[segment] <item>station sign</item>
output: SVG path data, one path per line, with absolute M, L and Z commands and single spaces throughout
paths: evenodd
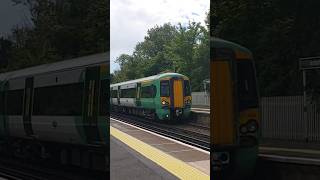
M 299 66 L 301 70 L 308 69 L 315 69 L 320 68 L 320 57 L 310 57 L 308 58 L 300 58 L 299 61 Z

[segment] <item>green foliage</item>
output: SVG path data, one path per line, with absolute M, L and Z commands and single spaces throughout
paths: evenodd
M 0 69 L 5 68 L 7 66 L 9 59 L 10 54 L 12 50 L 12 42 L 4 38 L 0 38 Z
M 320 39 L 320 35 L 317 30 L 320 28 L 320 12 L 318 9 L 320 2 L 315 0 L 307 1 L 296 0 L 292 1 L 286 0 L 231 0 L 227 1 L 219 0 L 215 0 L 211 2 L 211 13 L 210 17 L 211 27 L 211 35 L 238 43 L 248 48 L 252 51 L 255 58 L 261 95 L 264 96 L 289 95 L 296 95 L 302 93 L 302 75 L 298 65 L 298 59 L 302 57 L 320 56 L 320 47 L 318 44 Z M 319 81 L 315 80 L 320 77 L 308 76 L 308 82 L 313 83 L 314 89 Z
M 163 72 L 175 72 L 183 74 L 189 77 L 191 80 L 193 91 L 197 91 L 201 88 L 203 79 L 209 78 L 209 33 L 206 28 L 200 25 L 200 23 L 191 22 L 185 27 L 180 24 L 174 26 L 169 23 L 149 29 L 147 34 L 144 39 L 144 41 L 137 44 L 132 55 L 123 54 L 118 57 L 116 61 L 120 66 L 120 70 L 114 72 L 112 76 L 112 83 L 120 82 L 133 79 L 154 75 Z
M 11 41 L 12 45 L 10 53 L 6 59 L 8 63 L 4 66 L 0 67 L 0 71 L 8 71 L 46 63 L 58 61 L 90 54 L 104 52 L 109 50 L 109 29 L 107 23 L 109 13 L 107 1 L 103 0 L 22 0 L 11 0 L 15 3 L 24 5 L 29 8 L 31 16 L 31 25 L 14 27 L 10 36 L 7 40 Z

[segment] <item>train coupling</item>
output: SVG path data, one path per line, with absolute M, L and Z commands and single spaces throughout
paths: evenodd
M 182 109 L 175 109 L 175 113 L 177 117 L 180 117 L 183 113 Z

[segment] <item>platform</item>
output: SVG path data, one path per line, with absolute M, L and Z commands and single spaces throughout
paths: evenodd
M 273 146 L 275 147 L 269 146 L 260 146 L 259 149 L 259 158 L 266 160 L 278 162 L 289 163 L 298 164 L 311 165 L 315 165 L 319 166 L 320 164 L 320 150 L 316 149 L 295 148 L 291 147 L 281 147 Z
M 192 106 L 191 111 L 195 113 L 199 113 L 210 114 L 210 108 L 204 108 L 200 107 L 202 108 L 197 107 L 193 107 Z
M 112 136 L 110 138 L 110 155 L 111 159 L 110 166 L 110 179 L 115 180 L 148 180 L 152 179 L 157 180 L 167 179 L 170 180 L 174 180 L 179 179 L 158 165 L 149 160 L 133 150 L 125 144 Z
M 125 169 L 123 177 L 125 178 L 129 176 L 131 180 L 136 177 L 139 179 L 156 179 L 153 177 L 157 177 L 161 179 L 210 179 L 210 156 L 209 152 L 200 149 L 180 142 L 131 125 L 111 118 L 110 120 L 111 146 L 111 179 L 124 179 L 122 178 L 118 178 L 117 174 L 122 173 L 120 169 Z M 132 159 L 128 161 L 134 163 L 126 168 L 127 161 L 126 159 Z M 136 162 L 138 166 L 145 168 L 139 172 L 139 168 L 134 167 Z M 114 148 L 122 149 L 123 153 L 126 158 L 123 158 L 120 151 Z M 130 171 L 135 175 L 130 175 Z
M 320 179 L 320 150 L 316 149 L 313 149 L 301 146 L 291 145 L 286 144 L 279 145 L 275 145 L 275 143 L 272 147 L 269 143 L 268 147 L 264 145 L 259 147 L 259 159 L 256 168 L 255 176 L 254 180 L 269 180 L 271 179 L 284 180 L 288 179 L 293 180 L 302 180 L 300 179 L 309 180 L 313 180 Z

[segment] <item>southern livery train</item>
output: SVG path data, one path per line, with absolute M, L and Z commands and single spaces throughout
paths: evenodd
M 191 90 L 189 78 L 183 75 L 176 73 L 164 73 L 140 79 L 138 79 L 110 85 L 111 103 L 112 110 L 119 112 L 123 112 L 131 114 L 138 115 L 158 120 L 175 120 L 188 118 L 190 114 L 191 104 Z
M 211 83 L 211 120 L 211 137 L 212 153 L 211 158 L 213 177 L 219 179 L 235 179 L 248 178 L 253 173 L 258 155 L 258 147 L 260 134 L 259 125 L 259 99 L 255 68 L 252 53 L 247 49 L 237 44 L 214 37 L 211 41 L 211 54 L 213 58 L 211 60 L 211 78 L 213 83 Z
M 108 116 L 109 102 L 108 98 L 109 90 L 109 82 L 108 53 L 102 53 L 55 63 L 42 65 L 16 71 L 0 74 L 0 147 L 3 154 L 8 153 L 10 156 L 28 158 L 35 160 L 51 160 L 56 163 L 76 166 L 101 171 L 108 171 L 109 157 L 109 136 L 107 116 Z

